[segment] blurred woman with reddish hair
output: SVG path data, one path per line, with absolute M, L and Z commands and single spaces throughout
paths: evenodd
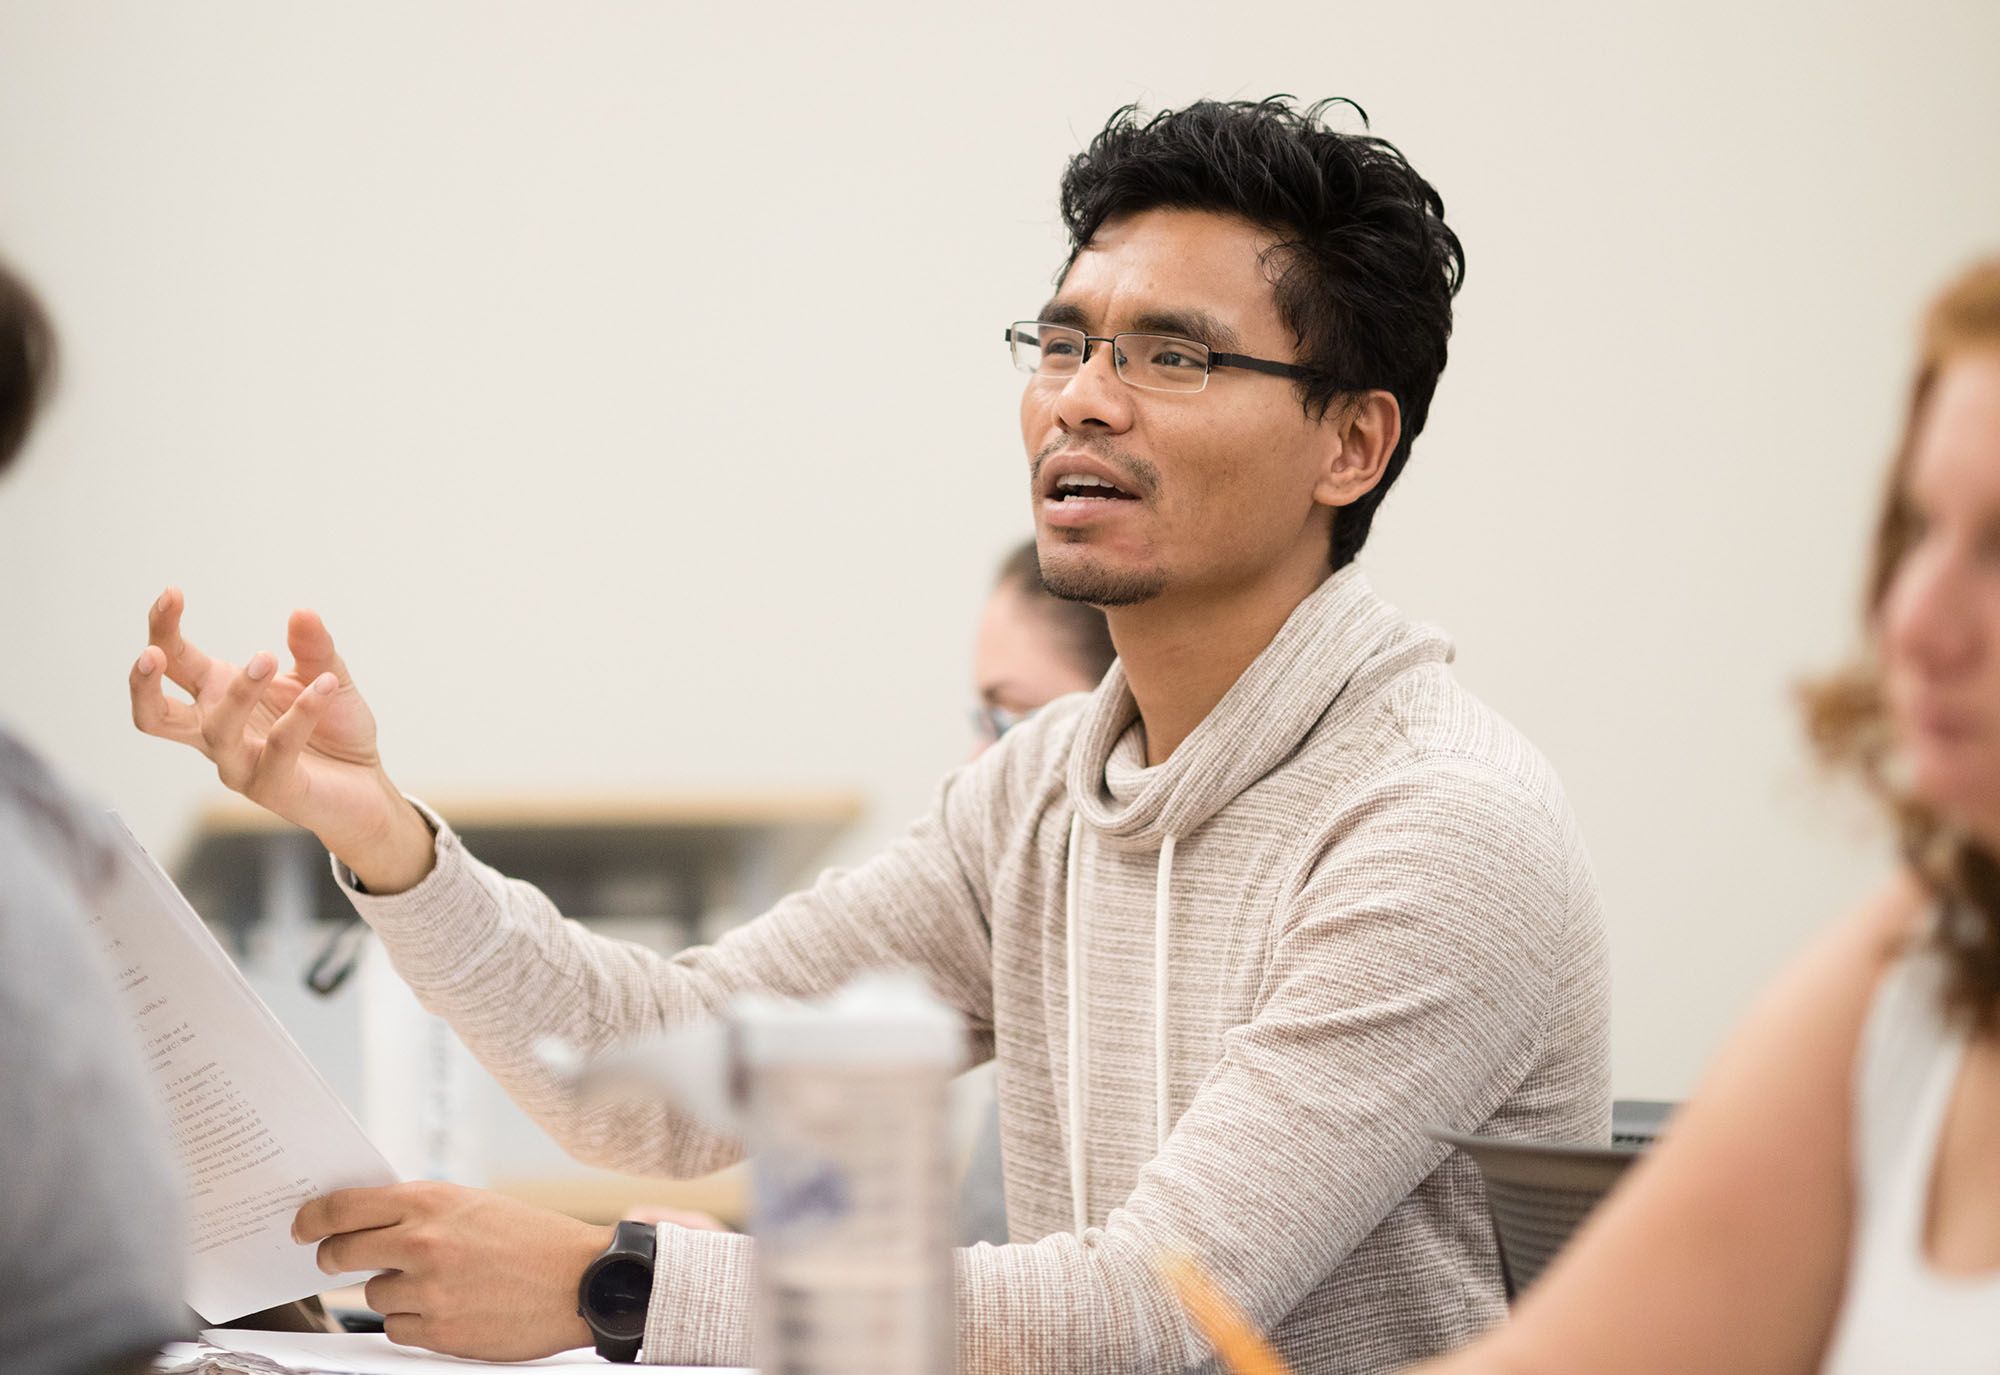
M 1866 649 L 1856 664 L 1806 691 L 1808 729 L 1826 760 L 1859 773 L 1890 810 L 1903 849 L 1904 872 L 1788 971 L 1742 1026 L 1651 1158 L 1636 1168 L 1499 1332 L 1430 1370 L 1436 1375 L 1600 1375 L 1604 1372 L 1991 1372 L 2000 1368 L 2000 259 L 1965 273 L 1930 308 L 1903 441 L 1892 467 L 1865 598 Z

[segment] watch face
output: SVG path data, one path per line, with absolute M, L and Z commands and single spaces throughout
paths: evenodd
M 586 1288 L 585 1303 L 593 1329 L 614 1338 L 636 1338 L 643 1335 L 651 1283 L 651 1271 L 641 1262 L 620 1257 L 611 1259 L 594 1270 Z

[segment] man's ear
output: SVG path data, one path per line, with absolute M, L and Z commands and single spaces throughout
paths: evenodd
M 1350 505 L 1377 486 L 1401 436 L 1400 406 L 1388 390 L 1371 390 L 1346 397 L 1331 408 L 1321 423 L 1326 430 L 1320 470 L 1313 494 L 1319 504 L 1336 507 Z

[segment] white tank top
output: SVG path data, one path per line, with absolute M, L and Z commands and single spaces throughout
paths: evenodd
M 1941 995 L 1945 971 L 1940 958 L 1926 950 L 1904 957 L 1883 976 L 1863 1033 L 1854 1095 L 1857 1212 L 1843 1305 L 1822 1375 L 1878 1375 L 1882 1372 L 1921 1371 L 1936 1375 L 1992 1375 L 2000 1370 L 2000 1272 L 1970 1277 L 1941 1274 L 1925 1259 L 1925 1218 L 1942 1128 L 1964 1055 L 1966 1034 L 1943 1018 Z

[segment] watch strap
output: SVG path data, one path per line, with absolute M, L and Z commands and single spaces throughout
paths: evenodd
M 622 1338 L 610 1335 L 600 1330 L 589 1308 L 588 1295 L 592 1280 L 601 1267 L 612 1261 L 624 1260 L 643 1264 L 647 1272 L 648 1303 L 650 1301 L 651 1279 L 656 1253 L 657 1235 L 655 1225 L 623 1220 L 617 1224 L 612 1241 L 605 1251 L 588 1266 L 579 1285 L 579 1314 L 591 1328 L 596 1352 L 605 1360 L 618 1363 L 635 1362 L 643 1342 L 643 1337 Z
M 632 1363 L 636 1361 L 642 1342 L 641 1338 L 619 1339 L 596 1332 L 594 1346 L 598 1354 L 608 1362 L 621 1363 Z

